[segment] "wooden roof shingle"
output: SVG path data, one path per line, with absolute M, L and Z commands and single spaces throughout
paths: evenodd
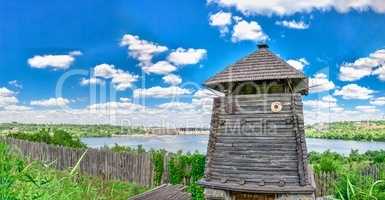
M 307 79 L 305 75 L 300 71 L 296 69 L 277 56 L 269 50 L 267 45 L 258 45 L 259 49 L 226 68 L 222 71 L 218 73 L 214 76 L 205 81 L 205 85 L 209 87 L 215 85 L 223 83 L 233 82 L 254 81 L 270 80 L 287 79 Z
M 186 187 L 182 185 L 177 185 L 165 184 L 158 187 L 144 193 L 138 195 L 131 198 L 128 199 L 130 200 L 191 200 L 191 194 L 185 191 Z

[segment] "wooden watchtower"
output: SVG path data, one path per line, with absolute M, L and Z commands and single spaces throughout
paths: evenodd
M 200 181 L 201 185 L 205 187 L 205 199 L 242 200 L 271 200 L 275 199 L 308 200 L 314 200 L 315 185 L 312 174 L 307 164 L 307 152 L 304 131 L 302 96 L 308 94 L 308 79 L 304 74 L 288 64 L 269 50 L 266 44 L 258 45 L 259 49 L 228 67 L 205 82 L 206 87 L 223 92 L 226 96 L 214 98 L 210 135 L 208 146 L 205 178 Z

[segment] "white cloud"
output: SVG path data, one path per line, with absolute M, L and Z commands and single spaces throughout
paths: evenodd
M 9 89 L 4 87 L 0 87 L 0 108 L 6 107 L 7 106 L 14 105 L 18 103 L 18 99 L 15 97 L 16 93 L 14 91 L 10 90 Z
M 292 66 L 296 69 L 302 71 L 303 71 L 303 68 L 308 65 L 309 65 L 309 63 L 305 58 L 301 58 L 296 60 L 295 59 L 291 59 L 287 60 L 287 63 Z
M 70 102 L 71 101 L 65 98 L 60 97 L 58 98 L 52 98 L 40 100 L 35 100 L 30 102 L 30 105 L 37 106 L 48 107 L 52 107 L 67 106 Z
M 55 70 L 60 70 L 68 69 L 70 66 L 75 60 L 75 56 L 78 56 L 70 53 L 69 55 L 40 55 L 32 56 L 34 57 L 28 59 L 28 64 L 33 68 L 37 68 L 42 69 L 47 68 L 51 68 Z
M 162 78 L 165 83 L 173 85 L 179 85 L 182 81 L 181 77 L 174 74 L 170 74 L 168 75 L 167 75 Z
M 8 84 L 16 88 L 22 89 L 23 87 L 23 85 L 17 80 L 11 80 L 13 81 L 9 81 Z
M 9 106 L 5 106 L 4 109 L 8 111 L 24 111 L 31 110 L 32 108 L 27 106 L 15 105 L 7 105 Z
M 360 100 L 372 98 L 374 96 L 372 95 L 375 91 L 372 90 L 365 87 L 360 86 L 356 84 L 348 84 L 350 85 L 346 85 L 339 90 L 334 91 L 334 95 L 338 96 L 342 96 L 343 99 L 362 99 Z
M 138 77 L 137 75 L 134 75 L 127 72 L 121 71 L 123 70 L 118 70 L 116 74 L 114 74 L 111 82 L 114 84 L 115 89 L 119 91 L 123 91 L 131 87 L 132 87 L 133 82 L 137 81 Z
M 121 91 L 125 90 L 131 87 L 134 82 L 138 80 L 138 76 L 122 70 L 121 69 L 117 69 L 114 65 L 106 64 L 101 64 L 94 67 L 94 76 L 97 77 L 108 79 L 112 78 L 111 82 L 115 85 L 114 86 L 115 89 Z
M 0 94 L 0 107 L 4 107 L 16 104 L 19 102 L 17 98 L 14 96 L 1 96 Z
M 310 78 L 309 81 L 310 92 L 316 93 L 318 92 L 322 92 L 331 90 L 335 88 L 335 84 L 332 81 L 328 80 L 327 75 L 323 73 L 318 73 L 313 77 L 315 78 Z
M 80 51 L 76 50 L 74 51 L 69 52 L 69 55 L 74 56 L 80 56 L 84 54 Z
M 370 100 L 370 104 L 378 106 L 384 106 L 385 104 L 385 97 L 377 97 L 379 98 L 374 98 Z
M 380 111 L 374 106 L 356 106 L 355 109 L 361 112 L 368 113 L 374 113 Z
M 219 28 L 220 30 L 221 35 L 223 35 L 229 31 L 228 28 L 228 26 L 232 24 L 232 15 L 230 12 L 226 12 L 220 11 L 216 13 L 211 15 L 209 19 L 210 23 L 211 26 L 215 26 Z
M 173 65 L 170 63 L 166 61 L 160 61 L 156 63 L 145 67 L 143 67 L 143 70 L 148 73 L 161 74 L 168 74 L 175 71 L 177 68 Z
M 16 96 L 16 92 L 15 92 L 4 87 L 0 87 L 0 110 L 3 109 L 3 110 L 12 111 L 22 111 L 29 110 L 32 108 L 20 105 L 16 105 L 20 102 Z
M 14 94 L 16 93 L 12 91 L 7 88 L 3 87 L 0 87 L 0 97 L 8 97 L 16 95 Z
M 233 28 L 232 39 L 233 42 L 237 42 L 245 40 L 248 40 L 258 42 L 263 42 L 267 40 L 268 40 L 268 36 L 263 32 L 261 26 L 255 21 L 248 22 L 244 20 L 242 20 L 235 24 Z
M 360 58 L 351 63 L 345 63 L 341 65 L 340 70 L 339 79 L 343 81 L 353 81 L 358 80 L 364 77 L 371 75 L 371 74 L 375 75 L 379 75 L 379 79 L 384 80 L 385 80 L 385 69 L 381 68 L 382 67 L 380 66 L 385 64 L 385 49 L 380 49 L 371 54 L 367 57 Z
M 161 98 L 165 98 L 179 96 L 184 95 L 191 94 L 191 91 L 187 89 L 178 87 L 177 86 L 165 87 L 156 86 L 146 89 L 135 89 L 133 93 L 133 95 L 135 98 L 142 97 L 148 97 Z
M 177 48 L 176 50 L 171 53 L 170 54 L 167 59 L 176 65 L 183 65 L 196 64 L 202 60 L 207 54 L 207 51 L 204 49 L 195 49 L 191 48 L 187 49 L 181 48 Z
M 125 97 L 121 97 L 119 100 L 122 102 L 129 102 L 132 100 L 129 98 Z
M 313 109 L 318 109 L 333 108 L 337 108 L 337 99 L 336 99 L 330 95 L 328 95 L 323 97 L 319 100 L 304 100 L 303 102 L 304 106 L 307 106 L 312 108 Z
M 130 56 L 138 60 L 139 61 L 141 66 L 146 66 L 151 65 L 151 61 L 154 55 L 160 53 L 167 51 L 169 49 L 165 46 L 162 46 L 152 42 L 140 39 L 138 36 L 129 34 L 125 34 L 121 40 L 120 45 L 123 46 L 127 46 L 128 50 Z
M 89 79 L 82 78 L 80 82 L 80 84 L 84 86 L 89 85 L 103 85 L 104 83 L 105 82 L 101 79 L 93 77 L 92 77 Z
M 103 103 L 93 104 L 89 106 L 88 105 L 88 109 L 95 111 L 100 110 L 115 111 L 123 111 L 125 112 L 130 111 L 128 112 L 139 111 L 145 109 L 145 107 L 141 105 L 127 102 L 106 102 L 108 103 Z
M 161 109 L 166 110 L 171 110 L 175 111 L 176 110 L 183 111 L 187 111 L 193 109 L 194 109 L 194 105 L 190 104 L 191 103 L 175 102 L 170 102 L 162 104 L 161 103 L 158 107 Z
M 96 65 L 94 68 L 94 76 L 98 77 L 102 77 L 108 79 L 113 77 L 113 75 L 117 73 L 117 70 L 116 70 L 114 65 L 107 64 L 103 63 L 103 64 Z
M 321 1 L 297 0 L 296 1 L 288 0 L 263 1 L 261 0 L 257 1 L 245 0 L 206 0 L 210 3 L 214 3 L 220 6 L 225 8 L 234 7 L 241 12 L 246 15 L 252 15 L 256 14 L 263 15 L 292 15 L 296 13 L 307 13 L 316 10 L 323 11 L 327 11 L 333 9 L 339 12 L 344 13 L 353 10 L 362 11 L 366 10 L 371 9 L 376 12 L 381 13 L 385 13 L 385 4 L 380 0 L 357 0 Z
M 290 21 L 284 20 L 282 21 L 276 21 L 276 24 L 282 26 L 292 29 L 301 29 L 299 30 L 307 29 L 309 28 L 309 24 L 307 24 L 303 21 L 298 21 L 292 20 Z

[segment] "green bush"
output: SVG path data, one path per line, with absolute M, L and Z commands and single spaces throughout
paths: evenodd
M 162 150 L 158 150 L 156 151 L 152 151 L 152 160 L 154 164 L 154 174 L 155 172 L 154 179 L 155 185 L 157 186 L 161 184 L 162 179 L 164 171 L 164 160 L 166 152 L 167 151 Z
M 86 148 L 86 145 L 80 141 L 80 138 L 73 136 L 67 132 L 63 130 L 56 130 L 56 129 L 52 131 L 49 129 L 41 129 L 40 131 L 31 133 L 27 133 L 23 132 L 15 133 L 8 134 L 7 136 L 12 138 L 30 141 L 56 145 L 75 148 Z

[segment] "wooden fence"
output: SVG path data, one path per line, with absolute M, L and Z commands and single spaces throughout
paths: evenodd
M 154 187 L 154 169 L 150 153 L 117 153 L 107 150 L 87 149 L 87 152 L 80 164 L 80 172 L 93 176 L 98 176 L 104 179 L 111 180 L 119 180 L 131 182 L 150 187 Z M 8 138 L 0 138 L 13 147 L 16 151 L 20 151 L 21 154 L 29 158 L 47 163 L 52 163 L 52 166 L 60 170 L 67 169 L 75 166 L 77 162 L 86 150 L 63 147 Z M 316 195 L 319 197 L 329 195 L 333 190 L 334 184 L 338 177 L 335 173 L 322 173 L 320 174 L 315 174 L 315 180 L 317 187 Z M 362 175 L 370 176 L 377 180 L 384 169 L 378 166 L 371 166 L 362 171 Z M 168 177 L 168 162 L 170 158 L 169 156 L 165 156 L 164 167 L 164 171 L 162 179 L 162 183 L 169 183 Z
M 319 174 L 315 174 L 315 181 L 317 186 L 316 195 L 318 197 L 330 195 L 332 193 L 333 193 L 334 186 L 339 177 L 338 174 L 334 173 L 321 173 Z M 373 178 L 373 180 L 379 180 L 381 175 L 381 172 L 384 172 L 385 168 L 384 166 L 376 165 L 370 165 L 362 170 L 361 173 L 362 176 L 367 176 Z
M 93 176 L 98 176 L 104 179 L 111 180 L 119 180 L 131 182 L 150 187 L 154 186 L 153 179 L 153 167 L 150 153 L 117 153 L 107 150 L 88 149 L 80 164 L 80 172 Z M 1 138 L 14 149 L 30 159 L 41 161 L 45 163 L 52 163 L 52 167 L 61 170 L 70 168 L 75 166 L 78 161 L 86 150 L 84 149 L 77 149 L 32 142 L 8 138 Z

